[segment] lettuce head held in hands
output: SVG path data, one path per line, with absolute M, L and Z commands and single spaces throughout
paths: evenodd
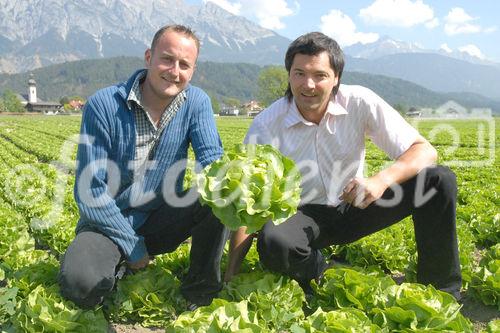
M 222 158 L 209 165 L 197 177 L 197 184 L 201 202 L 211 207 L 215 215 L 231 230 L 235 230 L 242 226 L 247 227 L 247 233 L 252 233 L 261 229 L 266 222 L 271 221 L 276 224 L 280 224 L 296 213 L 300 198 L 300 188 L 301 176 L 293 161 L 280 153 L 280 151 L 270 145 L 238 144 L 232 150 L 225 153 Z

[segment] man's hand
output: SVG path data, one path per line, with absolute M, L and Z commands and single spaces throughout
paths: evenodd
M 421 170 L 434 164 L 437 159 L 437 152 L 427 140 L 421 136 L 418 136 L 414 143 L 402 154 L 398 158 L 391 166 L 382 170 L 372 177 L 366 178 L 357 178 L 351 179 L 345 187 L 342 194 L 339 199 L 358 208 L 364 209 L 382 196 L 384 192 L 390 185 L 399 184 L 417 175 Z
M 354 206 L 361 209 L 365 209 L 367 207 L 373 202 L 377 200 L 382 196 L 384 192 L 388 187 L 387 183 L 381 180 L 381 178 L 376 176 L 366 178 L 357 178 L 351 179 L 345 187 L 344 187 L 342 195 L 340 197 L 341 200 Z
M 139 270 L 144 268 L 148 265 L 150 261 L 150 257 L 148 253 L 146 253 L 144 257 L 139 260 L 132 263 L 131 262 L 127 262 L 127 264 L 130 269 L 134 271 Z
M 240 227 L 240 228 L 232 232 L 230 240 L 229 249 L 229 254 L 228 261 L 224 278 L 224 282 L 229 282 L 232 278 L 232 277 L 238 273 L 244 258 L 252 245 L 253 239 L 257 235 L 256 233 L 250 234 L 246 234 L 246 227 Z

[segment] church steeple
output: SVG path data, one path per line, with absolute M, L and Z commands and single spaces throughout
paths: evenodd
M 28 102 L 31 103 L 37 103 L 36 80 L 35 82 L 33 74 L 32 72 L 28 81 L 29 90 L 28 95 Z

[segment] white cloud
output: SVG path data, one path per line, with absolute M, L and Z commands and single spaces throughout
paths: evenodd
M 479 25 L 471 23 L 478 19 L 473 17 L 466 13 L 464 9 L 459 7 L 453 7 L 444 19 L 446 23 L 445 24 L 445 33 L 449 35 L 465 34 L 470 33 L 479 33 L 482 29 Z
M 235 15 L 239 15 L 240 14 L 241 4 L 237 2 L 235 3 L 231 3 L 230 1 L 226 0 L 204 0 L 203 3 L 211 2 L 215 4 L 229 12 Z
M 439 21 L 435 19 L 433 9 L 429 6 L 424 4 L 422 0 L 410 1 L 412 0 L 375 0 L 371 5 L 365 8 L 361 9 L 359 15 L 367 24 L 403 27 L 409 27 L 420 24 L 425 24 L 428 28 L 432 28 L 438 25 Z
M 439 19 L 437 18 L 435 18 L 430 21 L 426 22 L 425 25 L 428 29 L 432 29 L 438 26 L 439 26 Z
M 441 50 L 442 50 L 448 53 L 452 53 L 454 51 L 445 43 L 443 44 L 441 44 L 440 49 Z
M 359 42 L 364 44 L 376 41 L 380 36 L 376 33 L 365 33 L 356 31 L 356 26 L 350 17 L 338 10 L 331 10 L 328 14 L 321 17 L 321 21 L 320 28 L 323 33 L 333 38 L 342 46 L 348 46 Z
M 453 7 L 444 19 L 446 23 L 445 24 L 445 33 L 449 35 L 467 34 L 474 33 L 491 33 L 496 31 L 498 27 L 494 26 L 484 28 L 475 22 L 480 18 L 476 17 L 473 17 L 466 13 L 464 9 L 459 7 Z
M 481 59 L 485 59 L 486 58 L 484 54 L 482 52 L 477 46 L 472 44 L 470 44 L 463 46 L 458 48 L 458 49 L 460 52 L 464 52 L 472 56 L 474 56 Z
M 204 2 L 212 2 L 232 13 L 236 15 L 239 15 L 247 17 L 255 17 L 260 25 L 265 28 L 270 29 L 277 30 L 285 28 L 282 18 L 292 15 L 299 10 L 299 6 L 297 2 L 294 3 L 295 9 L 290 8 L 286 0 L 240 0 L 236 1 L 222 0 L 204 0 Z
M 486 33 L 492 33 L 496 31 L 497 31 L 497 27 L 496 26 L 492 26 L 492 27 L 485 28 L 483 31 Z

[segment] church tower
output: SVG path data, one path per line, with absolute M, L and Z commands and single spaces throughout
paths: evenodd
M 28 102 L 31 103 L 37 103 L 36 80 L 35 82 L 32 72 L 30 75 L 30 79 L 28 81 L 29 90 L 28 95 Z

